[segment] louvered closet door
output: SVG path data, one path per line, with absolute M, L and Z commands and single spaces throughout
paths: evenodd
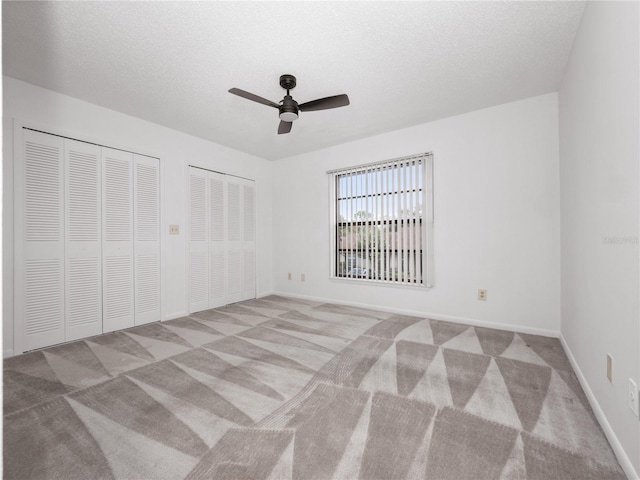
M 256 263 L 255 240 L 256 205 L 255 204 L 255 182 L 248 180 L 244 180 L 242 187 L 242 240 L 243 262 L 242 295 L 242 300 L 252 299 L 256 297 Z
M 227 267 L 226 254 L 226 180 L 224 175 L 209 171 L 208 176 L 209 247 L 208 252 L 209 257 L 208 266 L 209 287 L 208 298 L 208 308 L 214 308 L 226 304 L 226 271 Z
M 208 309 L 208 237 L 207 186 L 208 172 L 197 168 L 189 167 L 189 266 L 189 312 L 196 312 Z
M 66 292 L 65 303 L 66 341 L 74 340 L 102 333 L 102 285 L 101 266 L 102 262 L 101 245 L 101 178 L 100 147 L 92 144 L 66 139 L 64 143 L 65 179 L 65 239 L 66 255 L 65 262 Z
M 134 213 L 135 235 L 134 251 L 135 255 L 135 324 L 139 325 L 160 320 L 160 229 L 159 194 L 159 159 L 134 154 Z
M 242 180 L 228 175 L 227 180 L 227 279 L 227 296 L 226 303 L 234 303 L 242 300 L 243 296 L 243 259 L 242 236 Z
M 63 138 L 23 129 L 23 161 L 16 165 L 16 195 L 15 252 L 16 256 L 15 275 L 15 314 L 18 321 L 22 320 L 22 351 L 64 342 L 64 186 Z
M 132 176 L 133 153 L 102 147 L 103 189 L 103 296 L 103 331 L 108 332 L 134 326 L 134 304 L 133 219 Z

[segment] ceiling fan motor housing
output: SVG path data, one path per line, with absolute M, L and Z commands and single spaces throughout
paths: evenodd
M 283 100 L 279 108 L 279 118 L 283 121 L 287 122 L 291 122 L 298 118 L 298 104 L 290 95 L 286 95 Z

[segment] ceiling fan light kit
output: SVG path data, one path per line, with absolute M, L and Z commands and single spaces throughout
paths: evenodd
M 280 86 L 286 90 L 286 94 L 280 104 L 271 101 L 264 98 L 237 88 L 231 88 L 228 92 L 252 101 L 279 109 L 279 117 L 281 121 L 278 130 L 278 134 L 285 134 L 291 132 L 292 122 L 299 118 L 299 111 L 315 111 L 336 108 L 349 105 L 349 97 L 345 94 L 322 98 L 301 104 L 297 103 L 289 93 L 296 85 L 296 77 L 289 74 L 280 75 Z

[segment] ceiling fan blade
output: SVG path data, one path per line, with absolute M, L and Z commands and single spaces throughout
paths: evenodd
M 289 122 L 281 121 L 278 128 L 278 134 L 285 134 L 290 132 L 292 127 L 292 122 Z
M 298 106 L 300 111 L 313 111 L 329 109 L 341 107 L 349 105 L 350 103 L 348 96 L 345 93 L 340 95 L 332 96 L 319 99 L 301 104 Z
M 269 100 L 251 93 L 245 91 L 237 88 L 231 88 L 228 92 L 252 101 L 259 103 L 276 108 L 279 108 L 279 105 Z

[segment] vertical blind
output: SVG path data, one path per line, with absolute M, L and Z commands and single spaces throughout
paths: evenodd
M 398 284 L 432 286 L 432 246 L 433 204 L 432 185 L 433 157 L 428 153 L 329 172 L 334 202 L 332 271 L 334 277 Z

